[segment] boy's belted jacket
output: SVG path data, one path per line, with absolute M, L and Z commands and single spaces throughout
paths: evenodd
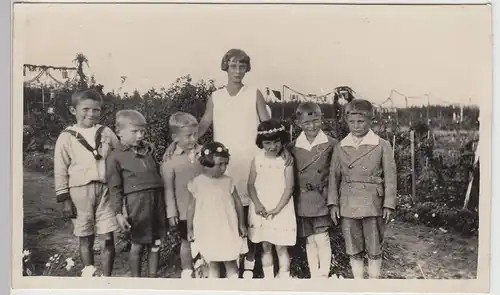
M 294 198 L 297 216 L 314 217 L 328 215 L 329 213 L 327 205 L 328 193 L 328 185 L 330 169 L 329 168 L 334 147 L 339 141 L 323 134 L 324 138 L 323 142 L 313 146 L 310 150 L 302 148 L 297 146 L 297 140 L 290 143 L 288 147 L 294 157 L 295 168 L 294 166 L 295 177 Z
M 332 157 L 330 169 L 330 176 L 328 200 L 328 205 L 336 205 L 340 207 L 340 216 L 351 218 L 360 218 L 374 216 L 381 216 L 384 208 L 396 209 L 397 181 L 396 166 L 392 149 L 390 143 L 376 135 L 371 129 L 368 134 L 362 140 L 358 147 L 354 144 L 353 138 L 350 134 L 335 146 Z

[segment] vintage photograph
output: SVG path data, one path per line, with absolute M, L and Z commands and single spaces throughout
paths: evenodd
M 481 178 L 490 172 L 479 167 L 489 160 L 489 134 L 491 111 L 491 10 L 489 5 L 387 5 L 153 4 L 20 4 L 14 5 L 16 98 L 22 118 L 22 175 L 22 195 L 16 196 L 19 244 L 14 240 L 14 263 L 21 281 L 32 277 L 139 278 L 161 283 L 162 279 L 196 280 L 222 278 L 283 284 L 282 280 L 332 280 L 330 287 L 353 279 L 406 280 L 476 280 L 482 275 L 488 283 L 489 265 L 482 265 L 477 256 L 489 255 L 489 187 Z

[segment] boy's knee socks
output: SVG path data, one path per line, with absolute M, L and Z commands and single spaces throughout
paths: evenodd
M 318 248 L 315 241 L 314 236 L 308 236 L 306 242 L 306 252 L 308 264 L 310 270 L 311 278 L 315 278 L 318 277 L 319 267 L 319 261 Z
M 364 260 L 362 259 L 352 258 L 351 256 L 350 261 L 350 262 L 354 279 L 363 279 L 364 277 Z
M 369 278 L 373 279 L 377 279 L 380 277 L 381 269 L 382 259 L 368 259 L 368 270 Z
M 332 255 L 330 240 L 328 232 L 317 234 L 313 236 L 315 240 L 318 253 L 319 263 L 319 273 L 318 273 L 320 277 L 328 277 L 330 270 Z

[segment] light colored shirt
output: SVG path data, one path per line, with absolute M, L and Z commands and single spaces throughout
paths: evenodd
M 57 139 L 54 151 L 54 180 L 56 195 L 60 195 L 69 192 L 69 188 L 73 187 L 82 186 L 94 181 L 106 183 L 105 159 L 113 149 L 117 147 L 119 143 L 118 139 L 110 128 L 105 127 L 102 133 L 101 145 L 98 149 L 99 153 L 103 158 L 99 160 L 95 159 L 93 154 L 89 151 L 72 135 L 66 132 L 62 132 Z M 95 145 L 95 138 L 86 139 L 89 144 Z M 83 137 L 92 135 L 92 130 L 82 133 Z M 66 129 L 81 131 L 72 126 Z M 100 128 L 98 124 L 95 129 Z
M 378 145 L 379 143 L 380 137 L 377 135 L 370 129 L 366 135 L 361 138 L 357 138 L 357 140 L 350 132 L 341 142 L 341 147 L 350 146 L 357 148 L 360 146 L 365 145 Z
M 161 166 L 161 172 L 164 182 L 167 211 L 167 218 L 177 217 L 181 220 L 187 220 L 187 210 L 191 194 L 188 189 L 188 183 L 202 172 L 202 167 L 199 163 L 196 154 L 201 151 L 201 146 L 196 146 L 192 151 L 184 151 L 181 147 L 177 146 L 173 154 L 170 158 L 164 156 L 164 161 Z
M 313 147 L 314 147 L 321 144 L 328 143 L 328 138 L 326 134 L 325 134 L 321 129 L 311 144 L 308 140 L 304 132 L 301 132 L 301 133 L 298 137 L 295 144 L 296 147 L 304 149 L 308 151 L 311 151 Z

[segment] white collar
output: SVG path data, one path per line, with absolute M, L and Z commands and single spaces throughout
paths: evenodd
M 295 145 L 296 147 L 305 149 L 309 151 L 311 151 L 313 147 L 314 147 L 321 144 L 328 143 L 328 138 L 325 133 L 321 130 L 320 130 L 318 134 L 312 143 L 309 142 L 306 137 L 304 132 L 302 131 L 298 138 L 297 139 Z
M 353 136 L 350 132 L 341 142 L 342 147 L 346 146 L 350 146 L 355 147 L 363 145 L 378 145 L 379 143 L 380 137 L 377 135 L 370 129 L 368 133 L 364 136 L 359 144 L 356 144 L 356 143 L 353 138 Z

